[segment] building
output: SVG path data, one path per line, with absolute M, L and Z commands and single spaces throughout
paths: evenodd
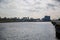
M 46 17 L 42 18 L 42 21 L 50 21 L 50 19 L 51 21 L 50 16 L 44 16 Z

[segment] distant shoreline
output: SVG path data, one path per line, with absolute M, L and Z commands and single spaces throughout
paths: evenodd
M 1 23 L 13 23 L 11 22 L 0 22 Z M 39 21 L 42 22 L 52 22 L 50 21 Z M 28 22 L 28 21 L 27 20 L 27 22 Z M 34 21 L 33 20 L 33 22 L 34 22 Z

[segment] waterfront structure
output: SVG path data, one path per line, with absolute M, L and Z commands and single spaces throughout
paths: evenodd
M 42 21 L 50 21 L 50 19 L 51 21 L 50 16 L 44 16 L 46 17 L 42 18 Z

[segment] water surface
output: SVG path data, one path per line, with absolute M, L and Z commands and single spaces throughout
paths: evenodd
M 0 23 L 0 40 L 56 40 L 55 37 L 55 27 L 50 23 L 52 22 L 16 22 L 12 23 Z

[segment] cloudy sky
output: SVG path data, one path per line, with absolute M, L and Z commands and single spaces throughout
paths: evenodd
M 54 19 L 56 18 L 59 18 L 60 16 L 60 0 L 0 0 L 0 16 L 3 17 L 30 17 L 37 18 L 41 18 L 46 15 L 52 16 L 50 17 Z

